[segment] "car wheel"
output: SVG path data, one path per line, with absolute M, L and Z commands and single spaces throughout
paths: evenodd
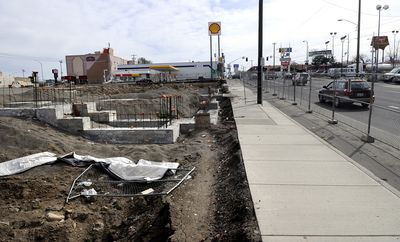
M 339 98 L 335 98 L 334 105 L 336 108 L 340 107 L 341 103 L 340 104 L 340 99 Z
M 321 95 L 318 95 L 319 99 L 320 104 L 321 103 L 325 103 L 326 102 L 325 98 Z
M 362 103 L 362 107 L 364 108 L 368 108 L 369 106 L 370 105 L 366 103 Z

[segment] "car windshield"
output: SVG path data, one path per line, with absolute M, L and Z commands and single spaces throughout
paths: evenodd
M 395 68 L 391 70 L 390 73 L 397 73 L 400 69 L 400 68 Z
M 366 82 L 352 82 L 351 84 L 351 88 L 354 89 L 367 89 L 369 88 L 369 84 Z

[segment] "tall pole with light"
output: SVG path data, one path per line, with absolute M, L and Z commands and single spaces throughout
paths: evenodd
M 330 34 L 332 38 L 332 55 L 333 61 L 335 59 L 334 46 L 334 40 L 337 33 L 338 32 L 331 32 Z
M 328 45 L 330 41 L 326 41 L 325 43 L 326 47 L 325 58 L 327 58 L 327 51 Z
M 309 48 L 308 41 L 307 40 L 303 40 L 303 43 L 306 43 L 306 62 L 305 60 L 306 64 L 307 66 L 309 62 Z
M 34 60 L 39 63 L 41 67 L 41 70 L 42 82 L 44 82 L 43 68 L 42 62 L 38 61 L 40 60 Z
M 348 65 L 349 61 L 349 54 L 350 56 L 349 50 L 349 46 L 350 36 L 351 35 L 347 34 L 347 60 L 346 62 Z M 344 21 L 352 24 L 356 26 L 356 30 L 358 34 L 359 31 L 358 30 L 358 24 L 352 21 L 345 19 L 338 19 L 338 21 Z M 357 50 L 356 59 L 356 63 L 359 63 L 359 41 L 357 36 Z M 357 65 L 356 70 L 357 75 L 359 71 L 358 64 L 355 65 Z
M 373 143 L 375 139 L 374 138 L 370 136 L 370 131 L 372 114 L 373 106 L 372 101 L 373 103 L 373 95 L 371 95 L 370 100 L 369 116 L 368 121 L 367 135 L 362 137 L 361 140 L 368 143 Z M 378 66 L 379 58 L 379 47 L 378 49 L 376 45 L 375 47 L 376 51 L 376 62 L 375 77 L 372 81 L 371 88 L 371 93 L 374 93 L 374 85 L 375 81 L 377 81 Z M 380 25 L 381 9 L 386 10 L 390 7 L 388 5 L 384 5 L 383 8 L 381 5 L 377 5 L 376 8 L 378 11 L 378 39 L 380 35 Z
M 346 35 L 340 38 L 340 39 L 342 43 L 341 59 L 341 75 L 343 75 L 343 56 L 344 42 L 346 38 Z
M 61 74 L 60 79 L 62 79 L 63 73 L 62 69 L 62 65 L 63 61 L 61 60 L 59 60 L 60 66 L 60 76 Z
M 396 49 L 396 36 L 399 31 L 397 30 L 393 30 L 392 32 L 394 36 L 393 53 L 393 67 L 395 67 L 396 63 L 397 50 Z

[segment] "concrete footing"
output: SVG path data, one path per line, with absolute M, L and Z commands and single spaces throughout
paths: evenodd
M 89 139 L 100 142 L 123 144 L 167 144 L 174 143 L 181 133 L 187 133 L 195 129 L 209 128 L 211 124 L 216 124 L 218 119 L 218 102 L 213 101 L 208 104 L 208 111 L 201 111 L 195 115 L 195 119 L 184 119 L 170 123 L 163 120 L 117 120 L 117 114 L 115 110 L 108 110 L 96 111 L 96 102 L 79 103 L 75 104 L 51 105 L 40 108 L 6 108 L 0 109 L 0 116 L 29 117 L 36 118 L 53 126 L 60 129 L 74 134 L 81 135 Z M 105 123 L 110 126 L 114 126 L 111 128 L 92 128 L 92 122 Z

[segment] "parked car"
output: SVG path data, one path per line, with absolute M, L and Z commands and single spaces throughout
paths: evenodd
M 136 83 L 138 85 L 149 85 L 153 83 L 154 82 L 150 79 L 139 79 L 141 80 L 137 80 Z
M 384 74 L 383 77 L 383 81 L 387 82 L 391 82 L 396 81 L 400 79 L 400 67 L 398 67 L 393 69 L 389 72 Z
M 293 85 L 305 85 L 311 80 L 311 76 L 307 73 L 297 73 L 293 79 L 292 82 Z
M 277 72 L 269 71 L 268 71 L 265 76 L 265 77 L 267 80 L 271 79 L 275 79 L 279 76 L 275 73 Z
M 341 104 L 348 103 L 352 103 L 360 101 L 363 102 L 360 104 L 364 107 L 368 107 L 371 101 L 371 95 L 372 97 L 372 104 L 374 101 L 374 94 L 371 89 L 367 81 L 360 79 L 355 79 L 351 80 L 347 79 L 341 79 L 339 80 L 330 82 L 330 83 L 319 90 L 318 98 L 320 103 L 323 103 L 327 101 L 332 102 L 333 98 L 334 90 L 334 84 L 336 83 L 336 98 L 334 102 L 335 107 L 339 107 Z

